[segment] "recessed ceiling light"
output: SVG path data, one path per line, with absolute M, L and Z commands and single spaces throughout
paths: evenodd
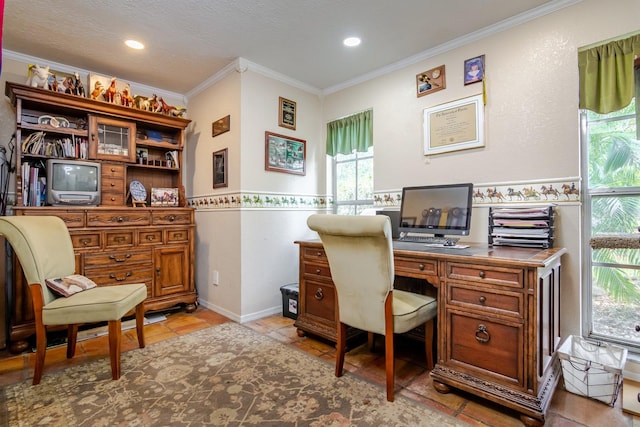
M 138 41 L 129 39 L 131 40 L 126 40 L 125 43 L 130 48 L 139 50 L 144 49 L 144 44 Z
M 352 47 L 358 46 L 361 42 L 361 39 L 357 37 L 349 37 L 345 39 L 344 39 L 343 43 L 345 46 Z

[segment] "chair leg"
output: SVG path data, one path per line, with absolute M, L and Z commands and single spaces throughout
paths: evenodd
M 425 325 L 425 346 L 427 365 L 427 370 L 432 370 L 434 366 L 434 349 L 433 345 L 434 333 L 434 320 L 432 317 Z
M 112 374 L 112 379 L 115 380 L 119 379 L 121 374 L 120 360 L 121 342 L 121 320 L 120 319 L 116 320 L 108 321 L 109 348 Z
M 337 330 L 336 355 L 335 377 L 341 377 L 343 374 L 343 369 L 345 356 L 346 346 L 347 325 L 341 322 L 339 322 Z
M 76 348 L 77 340 L 77 336 L 79 325 L 77 324 L 68 324 L 67 341 L 68 341 L 67 346 L 67 358 L 69 359 L 74 357 Z
M 34 374 L 32 384 L 35 385 L 39 384 L 41 380 L 44 366 L 46 351 L 47 344 L 46 329 L 44 325 L 40 322 L 36 322 L 36 356 Z
M 372 352 L 374 351 L 375 343 L 375 334 L 372 332 L 368 332 L 368 348 L 370 352 Z
M 395 383 L 394 379 L 395 371 L 394 336 L 394 324 L 392 312 L 392 297 L 390 292 L 385 303 L 385 352 L 386 386 L 387 401 L 392 402 L 394 401 L 394 391 Z
M 144 328 L 144 313 L 145 315 L 144 307 L 144 303 L 141 303 L 136 306 L 136 332 L 140 349 L 145 347 Z

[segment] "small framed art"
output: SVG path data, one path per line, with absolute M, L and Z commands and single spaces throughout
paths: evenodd
M 485 69 L 485 56 L 481 55 L 464 61 L 464 68 L 465 72 L 464 77 L 464 85 L 467 85 L 475 83 L 480 82 L 484 79 Z
M 230 130 L 230 115 L 228 115 L 212 123 L 212 137 L 215 137 Z
M 296 107 L 296 102 L 286 99 L 282 97 L 279 97 L 279 120 L 278 124 L 279 126 L 294 130 L 296 129 L 296 114 L 297 116 Z
M 179 199 L 179 195 L 178 188 L 151 188 L 151 206 L 178 206 Z
M 213 153 L 213 188 L 218 188 L 227 187 L 228 185 L 227 176 L 228 178 L 227 169 L 227 161 L 228 149 L 227 148 L 220 150 Z
M 417 98 L 431 93 L 439 91 L 446 88 L 445 64 L 416 75 Z
M 301 175 L 305 175 L 306 145 L 306 141 L 301 139 L 286 136 L 265 131 L 265 170 Z

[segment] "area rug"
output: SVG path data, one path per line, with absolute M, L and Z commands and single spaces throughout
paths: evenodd
M 238 324 L 230 322 L 126 352 L 122 354 L 122 378 L 112 382 L 108 357 L 58 371 L 45 371 L 40 385 L 32 386 L 30 380 L 4 387 L 0 394 L 0 424 L 12 426 L 199 426 L 206 425 L 251 426 L 458 426 L 463 424 L 453 418 L 400 396 L 392 404 L 386 401 L 384 388 L 347 373 L 339 379 L 334 376 L 333 365 Z

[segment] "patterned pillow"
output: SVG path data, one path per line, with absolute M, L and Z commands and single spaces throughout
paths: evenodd
M 46 285 L 55 292 L 65 297 L 68 297 L 74 294 L 98 286 L 92 280 L 82 275 L 75 274 L 69 276 L 58 278 L 46 279 Z

